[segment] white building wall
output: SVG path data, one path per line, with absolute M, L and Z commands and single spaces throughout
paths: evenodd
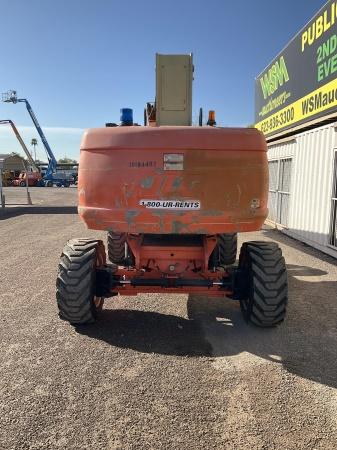
M 330 236 L 333 181 L 334 154 L 336 146 L 336 135 L 335 124 L 331 124 L 298 134 L 288 141 L 284 142 L 275 142 L 268 145 L 268 160 L 292 157 L 292 167 L 288 226 L 283 231 L 290 235 L 332 255 L 337 257 L 337 251 L 329 245 Z
M 268 160 L 284 158 L 293 157 L 296 145 L 296 138 L 290 138 L 287 141 L 279 143 L 274 143 L 268 144 Z

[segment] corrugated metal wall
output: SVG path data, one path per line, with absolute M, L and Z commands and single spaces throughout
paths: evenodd
M 321 249 L 327 250 L 331 254 L 331 247 L 329 247 L 333 182 L 334 154 L 336 143 L 336 132 L 334 123 L 299 134 L 293 139 L 286 142 L 268 144 L 268 157 L 269 161 L 292 157 L 291 168 L 290 199 L 289 198 L 287 223 L 282 224 L 287 227 L 287 233 Z M 275 221 L 275 205 L 272 204 L 270 220 Z

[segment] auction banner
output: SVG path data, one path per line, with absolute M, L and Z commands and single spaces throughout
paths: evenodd
M 337 1 L 329 1 L 301 31 L 295 36 L 285 48 L 255 80 L 255 127 L 261 130 L 267 137 L 317 118 L 325 116 L 337 111 Z

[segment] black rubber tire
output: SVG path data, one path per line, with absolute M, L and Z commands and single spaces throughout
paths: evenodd
M 25 181 L 21 181 L 20 183 L 20 187 L 25 187 L 26 186 L 26 182 Z
M 127 233 L 122 233 L 108 232 L 108 256 L 110 261 L 115 264 L 123 265 L 125 262 L 125 245 L 127 241 Z
M 228 266 L 234 264 L 236 260 L 237 248 L 237 233 L 232 233 L 230 234 L 221 234 L 217 235 L 217 242 L 216 246 L 211 255 L 209 259 L 209 269 L 216 267 L 224 266 Z
M 288 296 L 287 274 L 285 262 L 281 250 L 277 244 L 268 242 L 253 241 L 244 243 L 241 248 L 239 260 L 239 269 L 244 272 L 246 283 L 246 288 L 240 302 L 243 315 L 246 320 L 260 327 L 272 327 L 281 323 L 285 319 Z
M 95 283 L 96 273 L 95 269 L 97 265 L 101 265 L 105 263 L 105 251 L 103 241 L 92 239 L 74 239 L 67 242 L 63 250 L 60 260 L 56 284 L 56 295 L 60 318 L 66 320 L 72 324 L 88 324 L 94 322 L 98 311 L 102 308 L 104 299 L 95 297 Z

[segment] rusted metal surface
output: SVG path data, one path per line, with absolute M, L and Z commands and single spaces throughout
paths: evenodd
M 129 235 L 127 241 L 135 260 L 135 267 L 140 268 L 147 272 L 152 273 L 158 270 L 163 275 L 192 277 L 195 273 L 201 272 L 205 273 L 207 271 L 209 258 L 217 243 L 217 239 L 215 235 L 207 236 L 203 236 L 199 243 L 192 245 L 182 245 L 177 242 L 176 236 L 173 236 L 172 245 L 164 245 L 163 240 L 160 238 L 156 243 L 146 243 L 143 235 Z
M 224 289 L 217 287 L 203 288 L 197 287 L 193 287 L 169 288 L 165 288 L 146 286 L 141 286 L 135 287 L 127 285 L 128 286 L 123 286 L 113 289 L 121 295 L 126 296 L 134 296 L 140 294 L 148 293 L 171 294 L 192 294 L 203 295 L 209 297 L 218 297 L 222 298 L 227 297 L 231 297 L 234 292 L 228 289 Z
M 153 270 L 152 272 L 146 272 L 136 269 L 119 268 L 115 275 L 118 276 L 123 280 L 119 286 L 114 286 L 112 290 L 115 293 L 125 296 L 131 295 L 132 296 L 143 293 L 160 293 L 164 294 L 168 293 L 173 294 L 186 293 L 204 295 L 211 297 L 222 297 L 226 296 L 230 297 L 234 294 L 232 288 L 220 286 L 224 279 L 229 278 L 229 273 L 222 271 L 218 271 L 214 272 L 206 270 L 203 272 L 186 271 L 182 276 L 164 274 L 157 270 Z M 172 286 L 175 280 L 182 280 L 186 276 L 189 281 L 202 281 L 206 280 L 215 285 L 208 287 L 191 286 L 169 287 L 152 286 L 145 283 L 149 280 L 159 280 L 172 281 Z M 136 279 L 140 279 L 144 282 L 144 286 L 132 286 L 131 282 Z
M 82 139 L 79 172 L 79 214 L 89 228 L 132 233 L 145 233 L 210 234 L 260 230 L 267 214 L 268 174 L 265 139 L 256 129 L 225 129 L 208 127 L 117 127 L 88 130 Z M 164 162 L 168 155 L 179 155 L 179 170 L 164 170 Z M 151 209 L 145 206 L 147 201 L 159 202 L 164 201 L 173 202 L 174 207 L 167 208 L 168 203 L 161 203 L 160 207 Z M 183 207 L 193 203 L 192 210 Z
M 153 293 L 196 293 L 215 297 L 232 296 L 234 292 L 234 279 L 233 274 L 222 268 L 215 268 L 209 269 L 209 258 L 217 243 L 216 235 L 206 236 L 154 235 L 128 234 L 127 242 L 134 259 L 129 266 L 105 265 L 105 258 L 100 260 L 101 265 L 97 266 L 98 271 L 96 278 L 100 295 L 110 296 L 118 294 L 125 295 L 135 295 L 146 292 Z

